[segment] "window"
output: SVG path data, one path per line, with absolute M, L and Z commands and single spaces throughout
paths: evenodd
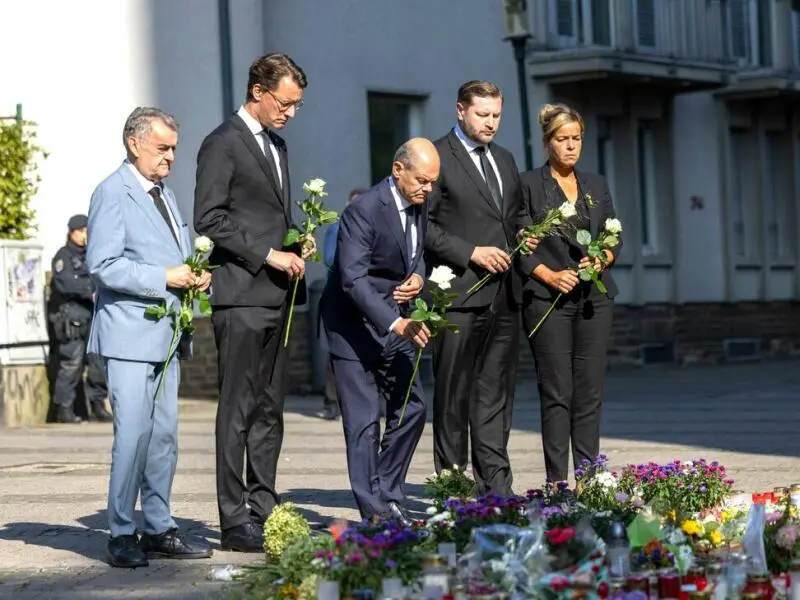
M 640 120 L 637 129 L 637 156 L 639 187 L 639 207 L 641 227 L 641 251 L 644 256 L 656 255 L 659 250 L 658 227 L 659 221 L 658 217 L 656 151 L 656 139 L 653 122 L 648 120 Z
M 656 4 L 655 0 L 636 0 L 636 29 L 637 33 L 636 38 L 639 47 L 654 48 L 657 46 L 656 24 Z
M 732 178 L 730 189 L 731 211 L 731 225 L 733 241 L 733 253 L 735 257 L 743 259 L 748 256 L 749 236 L 746 230 L 745 213 L 745 197 L 747 186 L 746 179 L 748 160 L 747 155 L 748 133 L 745 129 L 732 129 L 730 133 Z
M 598 171 L 606 178 L 612 198 L 616 198 L 615 189 L 615 159 L 613 142 L 611 130 L 611 120 L 608 118 L 598 117 L 597 128 L 598 134 L 597 139 Z
M 577 45 L 579 28 L 578 9 L 578 0 L 550 0 L 550 30 L 554 32 L 559 46 L 573 46 Z
M 757 0 L 729 0 L 727 7 L 728 51 L 731 57 L 738 62 L 740 66 L 757 66 L 759 62 L 759 9 Z
M 422 134 L 422 97 L 410 96 L 368 92 L 368 109 L 371 181 L 374 185 L 389 174 L 394 155 L 398 147 L 407 140 Z
M 768 259 L 772 262 L 794 262 L 794 226 L 795 220 L 793 190 L 794 165 L 791 156 L 791 138 L 783 131 L 765 131 L 765 149 L 763 215 L 765 246 Z
M 795 1 L 793 5 L 792 16 L 793 42 L 795 67 L 800 71 L 800 1 Z
M 611 23 L 611 10 L 609 5 L 611 0 L 589 0 L 590 4 L 592 31 L 592 41 L 595 45 L 612 46 Z M 587 6 L 587 0 L 584 0 L 583 6 L 585 11 Z

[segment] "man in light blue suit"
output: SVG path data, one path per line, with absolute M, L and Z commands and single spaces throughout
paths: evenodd
M 90 202 L 87 264 L 97 287 L 95 313 L 88 343 L 89 351 L 103 356 L 114 421 L 114 437 L 107 509 L 111 536 L 107 552 L 111 566 L 130 568 L 148 565 L 148 558 L 209 558 L 212 550 L 187 543 L 170 514 L 169 498 L 177 460 L 178 393 L 180 370 L 178 355 L 170 362 L 158 400 L 155 396 L 173 334 L 172 318 L 147 319 L 145 308 L 165 302 L 169 305 L 180 304 L 180 290 L 192 287 L 207 289 L 211 274 L 196 277 L 184 261 L 192 252 L 188 228 L 180 214 L 173 192 L 162 183 L 170 171 L 178 138 L 177 125 L 171 116 L 155 108 L 134 109 L 124 125 L 123 137 L 128 159 L 96 188 Z M 140 493 L 144 523 L 141 540 L 137 535 L 134 511 Z M 189 359 L 190 341 L 184 337 L 174 351 Z

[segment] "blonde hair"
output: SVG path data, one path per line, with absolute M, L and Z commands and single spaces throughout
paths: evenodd
M 547 146 L 556 133 L 563 126 L 575 122 L 580 125 L 581 133 L 585 133 L 585 127 L 584 122 L 580 114 L 574 109 L 564 104 L 545 104 L 541 108 L 537 117 L 542 129 L 542 138 L 545 145 Z

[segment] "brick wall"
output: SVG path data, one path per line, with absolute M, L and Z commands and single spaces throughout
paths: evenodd
M 748 358 L 768 358 L 800 354 L 800 302 L 747 302 L 732 304 L 691 304 L 675 305 L 617 306 L 609 354 L 609 365 L 641 365 L 648 362 L 667 361 L 684 365 L 716 363 L 731 359 L 725 357 L 725 340 L 757 339 L 757 354 Z M 217 393 L 216 351 L 209 319 L 198 319 L 195 343 L 195 360 L 183 362 L 181 394 L 193 397 L 215 398 Z M 290 343 L 290 386 L 292 393 L 308 393 L 313 391 L 311 367 L 308 312 L 295 313 Z M 533 363 L 524 334 L 520 346 L 520 377 L 533 375 Z

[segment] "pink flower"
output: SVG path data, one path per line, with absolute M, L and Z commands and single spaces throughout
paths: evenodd
M 779 529 L 775 537 L 776 544 L 780 547 L 788 551 L 793 550 L 799 533 L 796 525 L 785 525 Z

